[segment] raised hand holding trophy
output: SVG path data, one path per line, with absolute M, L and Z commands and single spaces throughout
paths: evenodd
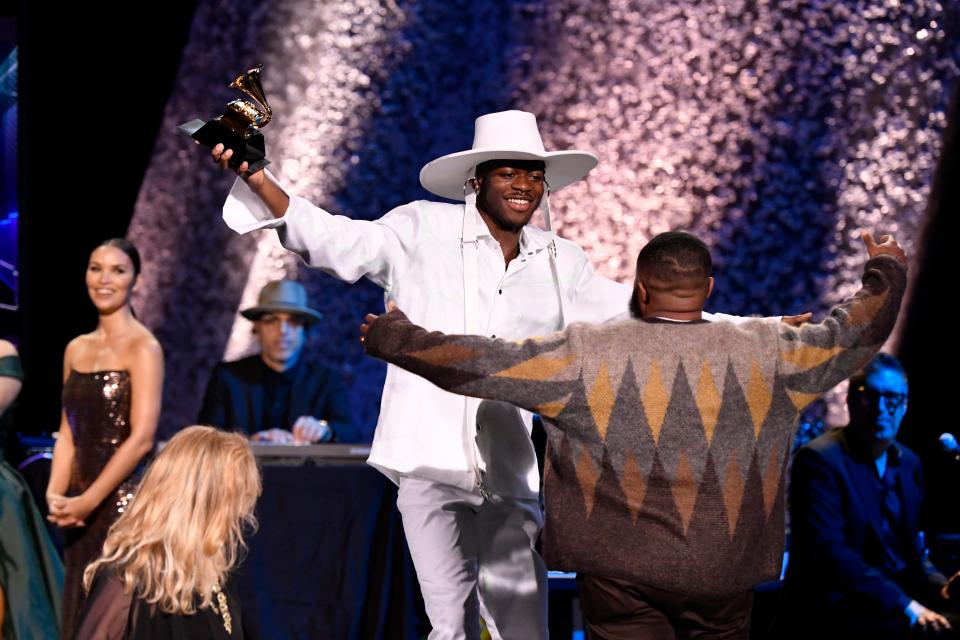
M 248 174 L 258 171 L 269 163 L 265 156 L 265 140 L 259 129 L 269 123 L 272 117 L 272 111 L 267 102 L 260 80 L 260 75 L 263 65 L 259 65 L 237 77 L 229 86 L 242 92 L 254 102 L 238 99 L 229 103 L 223 114 L 207 122 L 198 119 L 181 124 L 178 128 L 205 146 L 212 148 L 218 143 L 222 143 L 225 149 L 233 149 L 233 154 L 228 163 L 230 167 L 236 170 L 245 160 L 248 164 Z

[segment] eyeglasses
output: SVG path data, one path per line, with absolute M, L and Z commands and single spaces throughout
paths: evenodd
M 858 386 L 856 390 L 862 399 L 872 405 L 876 405 L 882 397 L 886 409 L 890 411 L 896 411 L 906 403 L 908 396 L 907 394 L 888 391 L 881 391 L 863 386 Z

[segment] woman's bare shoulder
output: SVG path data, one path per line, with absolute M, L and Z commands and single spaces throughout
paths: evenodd
M 8 340 L 0 339 L 0 357 L 13 356 L 19 355 L 17 350 L 15 346 Z

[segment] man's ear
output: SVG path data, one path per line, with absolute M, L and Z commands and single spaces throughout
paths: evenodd
M 711 275 L 708 279 L 706 296 L 704 297 L 709 298 L 711 295 L 714 287 L 714 283 L 715 283 L 714 279 Z
M 639 293 L 639 299 L 641 303 L 645 304 L 649 304 L 649 294 L 646 288 L 643 283 L 639 280 L 637 280 L 635 285 Z

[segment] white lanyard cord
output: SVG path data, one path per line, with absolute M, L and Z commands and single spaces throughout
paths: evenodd
M 566 327 L 569 321 L 568 306 L 565 293 L 560 280 L 557 262 L 556 234 L 552 227 L 549 200 L 550 189 L 548 187 L 542 199 L 541 206 L 545 222 L 546 231 L 549 235 L 550 242 L 548 248 L 550 266 L 555 288 L 557 293 L 560 312 L 560 323 L 558 328 L 562 329 Z

